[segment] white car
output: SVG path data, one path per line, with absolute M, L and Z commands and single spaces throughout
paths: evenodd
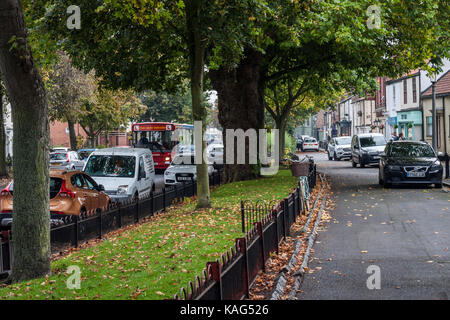
M 220 167 L 223 166 L 224 162 L 224 148 L 223 144 L 217 144 L 216 143 L 209 145 L 207 148 L 208 160 L 209 164 L 212 164 L 214 168 Z
M 319 147 L 318 143 L 316 139 L 311 137 L 306 137 L 308 138 L 304 138 L 302 148 L 303 151 L 310 150 L 319 151 Z
M 78 153 L 74 151 L 57 151 L 55 152 L 51 152 L 49 156 L 50 169 L 65 170 L 82 170 L 85 164 L 83 160 L 79 158 Z
M 196 167 L 194 154 L 177 154 L 173 160 L 171 165 L 166 169 L 164 175 L 164 179 L 165 185 L 173 185 L 180 184 L 186 182 L 196 181 L 197 177 L 196 172 Z M 208 165 L 208 174 L 211 175 L 214 171 L 213 165 Z
M 327 154 L 328 152 L 328 159 L 331 160 L 340 160 L 345 158 L 350 159 L 351 157 L 351 137 L 347 136 L 344 136 L 340 137 L 336 137 L 331 139 L 328 145 Z
M 153 158 L 150 149 L 140 148 L 109 148 L 93 151 L 86 162 L 83 171 L 90 175 L 98 184 L 102 184 L 105 188 L 105 193 L 108 194 L 113 201 L 119 202 L 130 198 L 134 200 L 141 199 L 148 195 L 151 191 L 155 189 L 155 174 Z

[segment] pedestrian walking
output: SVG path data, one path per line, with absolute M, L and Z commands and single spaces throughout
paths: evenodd
M 406 140 L 406 139 L 403 134 L 404 133 L 399 133 L 398 137 L 398 141 L 401 141 Z
M 394 141 L 398 141 L 399 140 L 399 136 L 396 135 L 398 134 L 394 131 L 392 134 L 391 139 Z

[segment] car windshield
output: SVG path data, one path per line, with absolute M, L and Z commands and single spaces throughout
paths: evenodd
M 336 143 L 336 145 L 350 145 L 351 143 L 351 138 L 349 137 L 344 137 L 342 138 L 337 138 L 335 139 Z
M 309 143 L 313 143 L 316 142 L 316 139 L 310 138 L 305 138 L 305 140 L 304 141 Z
M 86 166 L 85 171 L 88 175 L 96 177 L 124 177 L 129 178 L 134 177 L 135 173 L 135 166 L 136 158 L 133 156 L 104 155 L 94 155 L 90 157 L 90 158 Z
M 370 136 L 368 137 L 360 137 L 360 143 L 362 148 L 367 147 L 377 146 L 381 146 L 386 145 L 386 141 L 384 137 L 382 136 Z
M 51 153 L 50 156 L 50 160 L 67 160 L 67 153 Z
M 176 155 L 172 162 L 172 165 L 195 165 L 195 156 L 193 155 Z
M 392 144 L 387 156 L 393 157 L 404 158 L 410 158 L 431 157 L 435 157 L 435 154 L 433 150 L 430 146 L 425 144 L 403 143 L 396 144 Z

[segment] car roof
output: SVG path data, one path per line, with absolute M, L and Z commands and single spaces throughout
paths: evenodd
M 87 173 L 77 170 L 70 170 L 72 171 L 57 169 L 51 169 L 49 172 L 50 177 L 55 178 L 66 178 L 71 176 L 75 174 L 81 174 L 79 173 L 85 174 Z
M 392 144 L 416 144 L 429 145 L 429 143 L 423 141 L 407 140 L 404 140 L 400 141 L 391 141 Z
M 95 150 L 90 154 L 93 155 L 135 155 L 135 156 L 152 152 L 149 149 L 145 148 L 130 148 L 118 147 L 114 147 L 112 148 L 108 148 Z
M 356 134 L 356 136 L 361 137 L 379 136 L 383 136 L 384 138 L 384 135 L 380 133 L 365 133 L 363 134 Z

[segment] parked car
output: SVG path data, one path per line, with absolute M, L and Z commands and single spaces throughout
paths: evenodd
M 104 192 L 104 186 L 96 183 L 90 176 L 83 172 L 79 171 L 53 170 L 50 173 L 50 210 L 52 218 L 57 218 L 63 215 L 78 215 L 93 210 L 100 211 L 106 208 L 110 204 L 111 200 Z M 0 192 L 0 212 L 3 217 L 11 218 L 13 208 L 13 203 L 14 183 L 12 180 L 7 187 Z
M 303 138 L 302 151 L 311 150 L 319 151 L 319 147 L 318 143 L 316 139 L 311 137 Z
M 429 144 L 425 142 L 407 141 L 391 141 L 386 146 L 385 151 L 381 155 L 379 170 L 379 183 L 385 187 L 395 184 L 433 184 L 438 188 L 442 188 L 443 171 L 443 167 L 438 158 L 441 154 L 437 154 Z
M 346 158 L 350 159 L 351 157 L 351 137 L 347 136 L 341 136 L 343 137 L 338 137 L 332 138 L 328 144 L 327 151 L 329 160 L 340 160 Z
M 194 154 L 177 154 L 171 164 L 166 170 L 164 174 L 164 179 L 165 185 L 174 185 L 179 184 L 185 182 L 196 181 L 197 178 L 196 171 L 195 157 Z M 214 171 L 213 165 L 208 165 L 208 174 L 212 174 Z
M 50 153 L 50 168 L 60 170 L 82 170 L 84 166 L 85 162 L 79 158 L 78 153 L 74 151 L 58 151 Z
M 70 151 L 70 148 L 66 147 L 53 147 L 55 148 L 51 148 L 50 151 L 51 152 L 66 152 Z
M 217 143 L 208 145 L 207 151 L 208 155 L 208 160 L 210 164 L 212 164 L 215 169 L 219 169 L 223 167 L 224 161 L 224 148 L 223 144 L 215 144 Z
M 386 145 L 386 139 L 382 134 L 378 133 L 369 133 L 365 134 L 358 134 L 353 136 L 351 143 L 351 152 L 352 166 L 356 167 L 358 163 L 362 169 L 367 165 L 371 165 L 378 164 L 380 159 L 380 153 L 383 152 Z
M 86 161 L 91 153 L 96 150 L 98 149 L 94 148 L 86 148 L 84 149 L 79 149 L 77 153 L 78 153 L 79 158 L 84 161 Z
M 86 162 L 83 171 L 90 175 L 96 182 L 105 186 L 105 192 L 110 196 L 113 201 L 118 202 L 131 198 L 135 200 L 140 199 L 155 189 L 155 175 L 154 164 L 151 150 L 144 148 L 107 148 L 93 151 Z

